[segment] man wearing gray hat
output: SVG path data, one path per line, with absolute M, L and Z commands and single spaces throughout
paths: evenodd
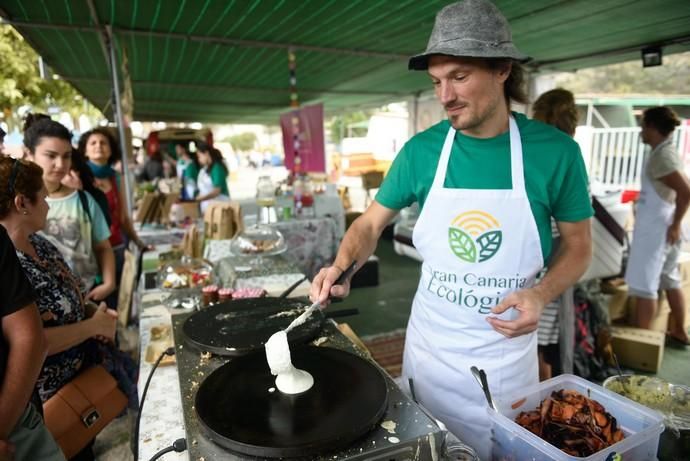
M 417 201 L 422 209 L 414 229 L 413 243 L 424 260 L 407 330 L 403 368 L 404 382 L 413 381 L 417 399 L 462 440 L 474 447 L 482 459 L 491 458 L 490 425 L 483 394 L 469 372 L 472 365 L 485 369 L 493 395 L 499 398 L 538 383 L 536 326 L 544 306 L 582 276 L 591 258 L 590 218 L 592 214 L 584 164 L 577 143 L 557 129 L 510 111 L 510 101 L 526 103 L 520 62 L 526 58 L 513 44 L 509 24 L 497 8 L 487 0 L 467 0 L 447 6 L 438 13 L 426 51 L 410 59 L 409 69 L 426 71 L 449 118 L 412 137 L 398 154 L 374 201 L 362 216 L 353 223 L 344 238 L 333 266 L 321 270 L 312 283 L 311 298 L 325 302 L 328 295 L 345 296 L 350 284 L 332 285 L 353 259 L 360 267 L 374 250 L 382 231 L 401 209 Z M 557 254 L 551 258 L 547 274 L 535 285 L 536 278 L 552 250 L 551 219 L 556 219 L 562 240 Z

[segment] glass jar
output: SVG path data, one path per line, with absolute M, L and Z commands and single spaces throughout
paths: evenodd
M 295 214 L 305 217 L 314 217 L 314 198 L 312 184 L 308 176 L 302 175 L 297 179 L 296 179 L 293 185 L 294 192 Z
M 275 206 L 275 187 L 270 177 L 266 175 L 259 177 L 257 184 L 257 195 L 256 197 L 257 205 L 261 207 L 264 206 Z
M 262 176 L 258 178 L 256 201 L 258 207 L 257 214 L 257 223 L 269 224 L 277 221 L 277 216 L 275 208 L 276 198 L 276 188 L 271 180 L 270 176 Z

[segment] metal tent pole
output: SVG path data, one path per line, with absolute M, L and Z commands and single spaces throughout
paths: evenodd
M 410 102 L 410 110 L 408 110 L 408 137 L 410 138 L 414 136 L 419 131 L 419 107 L 420 91 L 413 94 L 413 96 Z
M 112 32 L 112 27 L 108 25 L 106 28 L 106 45 L 108 49 L 110 62 L 110 66 L 115 103 L 115 111 L 116 121 L 118 128 L 120 147 L 122 154 L 122 165 L 125 190 L 125 196 L 128 215 L 132 217 L 132 188 L 130 182 L 128 159 L 128 149 L 127 149 L 124 125 L 125 121 L 122 112 L 121 100 L 119 88 L 119 82 L 117 68 L 117 63 L 114 46 L 114 36 Z

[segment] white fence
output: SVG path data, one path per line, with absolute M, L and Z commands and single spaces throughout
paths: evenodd
M 640 176 L 645 155 L 650 149 L 640 141 L 640 127 L 624 128 L 593 128 L 581 125 L 578 129 L 575 137 L 581 148 L 591 182 L 597 182 L 606 187 L 635 189 L 640 187 Z M 683 125 L 674 130 L 673 141 L 682 158 L 686 171 L 690 170 L 690 125 Z

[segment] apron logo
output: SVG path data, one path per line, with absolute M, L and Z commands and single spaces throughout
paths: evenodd
M 491 215 L 479 210 L 472 210 L 456 216 L 448 230 L 449 245 L 454 254 L 461 260 L 471 263 L 487 261 L 497 253 L 502 243 L 502 233 L 499 222 Z

